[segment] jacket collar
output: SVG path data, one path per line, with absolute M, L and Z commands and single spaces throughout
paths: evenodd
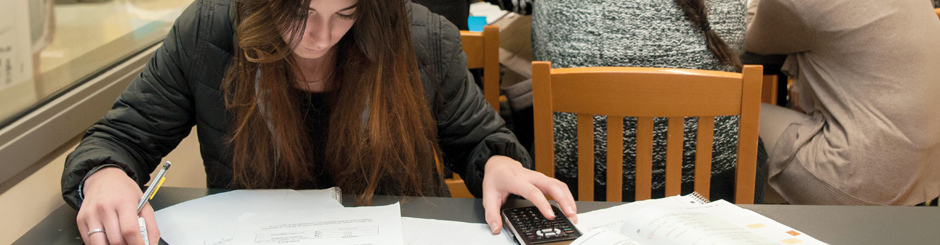
M 229 5 L 228 15 L 228 19 L 232 29 L 232 36 L 233 50 L 235 50 L 238 46 L 237 27 L 238 23 L 236 21 L 237 9 L 238 1 L 231 1 Z

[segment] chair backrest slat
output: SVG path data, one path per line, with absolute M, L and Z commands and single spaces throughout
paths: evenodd
M 499 109 L 499 47 L 499 27 L 487 24 L 482 32 L 460 31 L 461 37 L 462 47 L 467 59 L 467 65 L 469 69 L 483 68 L 483 90 L 485 99 L 498 113 Z
M 681 194 L 682 166 L 684 126 L 684 117 L 668 117 L 667 140 L 665 184 L 665 196 L 672 196 Z
M 764 75 L 762 79 L 761 102 L 769 104 L 777 104 L 777 93 L 778 75 Z
M 696 141 L 695 191 L 709 197 L 715 116 L 740 115 L 738 154 L 736 173 L 735 203 L 753 203 L 757 147 L 757 140 L 762 78 L 762 66 L 745 66 L 742 73 L 681 69 L 612 67 L 551 69 L 550 62 L 533 62 L 533 91 L 534 105 L 536 170 L 550 176 L 554 176 L 554 112 L 567 112 L 577 114 L 578 162 L 578 200 L 594 200 L 594 138 L 593 115 L 607 115 L 607 201 L 621 201 L 623 180 L 623 117 L 637 117 L 636 137 L 635 200 L 649 199 L 652 195 L 652 173 L 654 118 L 669 117 L 667 134 L 666 161 L 666 195 L 681 195 L 685 117 L 699 117 Z
M 594 201 L 594 138 L 593 115 L 589 114 L 579 114 L 577 116 L 578 167 L 578 199 L 582 201 Z
M 607 116 L 607 173 L 606 177 L 607 201 L 622 201 L 623 179 L 623 117 L 617 116 Z
M 499 105 L 500 89 L 501 80 L 500 82 L 499 51 L 499 26 L 490 25 L 485 27 L 484 28 L 484 51 L 485 55 L 484 60 L 484 73 L 483 77 L 484 89 L 483 87 L 484 96 L 488 103 L 498 112 L 500 111 Z
M 758 148 L 758 137 L 760 109 L 760 99 L 761 83 L 741 83 L 741 109 L 739 129 L 738 148 L 736 171 L 736 183 L 755 183 L 756 179 L 756 163 Z M 735 203 L 742 204 L 752 204 L 754 201 L 755 185 L 751 184 L 737 184 L 735 193 Z M 762 71 L 762 67 L 758 66 L 745 66 L 742 72 L 744 81 L 760 81 Z
M 534 123 L 533 127 L 534 133 L 534 148 L 536 171 L 537 171 L 549 177 L 554 177 L 554 135 L 552 101 L 551 97 L 552 91 L 552 81 L 550 73 L 551 68 L 550 65 L 537 65 L 533 64 L 533 81 L 542 81 L 537 83 L 533 82 L 533 117 Z
M 636 146 L 636 155 L 635 200 L 645 200 L 651 198 L 652 178 L 652 150 L 653 128 L 653 117 L 639 117 L 637 120 L 637 126 L 636 137 L 637 141 Z
M 706 198 L 710 198 L 710 185 L 712 156 L 713 148 L 714 122 L 714 117 L 699 117 L 698 119 L 697 132 L 695 168 L 694 173 L 694 190 Z
M 588 113 L 598 115 L 618 115 L 635 117 L 714 116 L 740 114 L 740 80 L 736 84 L 730 73 L 724 72 L 705 73 L 713 76 L 697 77 L 691 79 L 692 75 L 686 75 L 687 70 L 675 69 L 660 69 L 671 73 L 651 73 L 650 68 L 628 68 L 624 70 L 639 73 L 631 73 L 629 80 L 622 79 L 623 72 L 576 74 L 569 71 L 589 72 L 596 71 L 602 72 L 606 70 L 601 68 L 564 68 L 552 70 L 553 92 L 553 111 L 577 113 Z M 661 84 L 644 83 L 640 81 L 656 81 Z M 689 91 L 709 91 L 709 93 L 693 92 Z M 622 115 L 628 111 L 632 115 Z M 631 82 L 631 86 L 623 85 Z M 585 86 L 587 82 L 591 86 Z
M 483 68 L 484 58 L 484 51 L 483 47 L 484 43 L 484 32 L 479 32 L 461 31 L 461 41 L 463 50 L 467 58 L 467 64 L 469 69 Z

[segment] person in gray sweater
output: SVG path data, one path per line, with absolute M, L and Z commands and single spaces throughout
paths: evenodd
M 734 71 L 740 68 L 736 51 L 741 49 L 744 40 L 746 9 L 746 0 L 687 0 L 665 1 L 645 0 L 627 1 L 538 0 L 533 3 L 533 60 L 551 61 L 553 68 L 615 66 L 684 68 L 725 71 Z M 733 200 L 734 170 L 736 160 L 738 116 L 716 117 L 713 157 L 712 199 Z M 569 184 L 573 193 L 577 190 L 577 143 L 575 114 L 555 112 L 555 177 Z M 606 115 L 594 117 L 595 159 L 595 200 L 605 200 L 606 172 Z M 634 197 L 635 167 L 636 118 L 628 117 L 624 119 L 624 201 L 632 201 Z M 653 197 L 662 196 L 664 188 L 667 118 L 657 118 L 654 122 Z M 685 118 L 683 161 L 683 193 L 692 192 L 697 123 L 697 118 Z M 762 200 L 762 180 L 759 172 L 756 201 Z M 760 153 L 758 163 L 766 159 L 766 153 Z

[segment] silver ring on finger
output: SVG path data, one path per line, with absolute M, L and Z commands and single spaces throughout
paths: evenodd
M 88 234 L 85 234 L 89 236 L 96 233 L 100 233 L 99 232 L 103 234 L 105 233 L 105 230 L 100 228 L 99 229 L 95 229 L 88 232 L 86 233 Z

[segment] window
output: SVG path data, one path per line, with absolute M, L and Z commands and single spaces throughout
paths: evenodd
M 0 128 L 8 125 L 15 120 L 72 87 L 94 76 L 129 57 L 163 40 L 175 20 L 193 0 L 0 0 L 0 33 Z
M 175 20 L 193 0 L 0 0 L 0 88 L 0 170 L 0 187 L 14 177 L 79 134 L 104 114 L 127 84 L 138 75 L 155 50 L 155 46 L 162 42 Z

